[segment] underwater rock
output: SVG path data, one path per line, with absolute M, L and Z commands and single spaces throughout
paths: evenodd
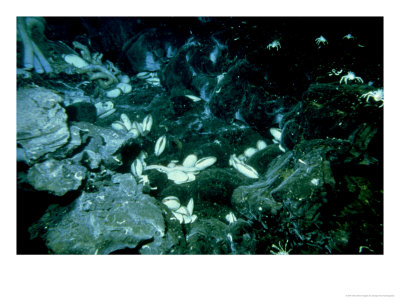
M 27 177 L 28 182 L 38 191 L 48 191 L 58 196 L 62 196 L 68 192 L 68 191 L 77 190 L 81 185 L 86 176 L 86 168 L 82 166 L 73 164 L 68 160 L 58 161 L 53 159 L 49 159 L 41 163 L 37 163 L 29 169 Z
M 226 233 L 227 225 L 219 220 L 213 219 L 206 219 L 204 220 L 199 220 L 191 225 L 191 230 L 187 233 L 186 239 L 188 250 L 187 254 L 227 254 L 232 252 L 230 246 L 230 242 L 228 237 Z
M 67 124 L 67 115 L 59 103 L 63 101 L 62 97 L 55 93 L 45 88 L 38 87 L 36 88 L 25 88 L 17 90 L 17 142 L 23 149 L 25 160 L 28 164 L 32 165 L 39 158 L 48 153 L 53 152 L 67 143 L 69 138 L 70 134 Z
M 112 177 L 110 186 L 102 185 L 97 193 L 84 193 L 71 204 L 70 211 L 61 216 L 58 220 L 51 220 L 51 216 L 45 214 L 41 221 L 50 224 L 44 236 L 48 249 L 56 254 L 108 254 L 115 251 L 127 248 L 135 248 L 141 243 L 157 240 L 164 236 L 165 227 L 162 213 L 154 198 L 143 194 L 131 174 L 117 174 Z

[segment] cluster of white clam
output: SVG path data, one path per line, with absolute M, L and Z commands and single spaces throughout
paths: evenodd
M 259 140 L 258 142 L 257 140 L 256 148 L 252 147 L 247 148 L 244 152 L 244 153 L 237 156 L 235 154 L 231 155 L 229 161 L 229 165 L 233 166 L 234 168 L 247 177 L 255 179 L 259 178 L 259 174 L 258 173 L 254 168 L 247 164 L 246 163 L 247 160 L 257 152 L 267 147 L 267 145 L 265 141 Z
M 175 218 L 182 224 L 182 223 L 187 224 L 192 223 L 197 219 L 197 215 L 193 214 L 194 204 L 193 198 L 190 199 L 187 205 L 188 206 L 182 206 L 178 197 L 174 196 L 166 196 L 162 201 L 162 203 L 168 207 L 171 211 Z
M 121 114 L 120 118 L 121 120 L 116 121 L 111 124 L 112 128 L 118 131 L 123 131 L 123 132 L 132 134 L 135 138 L 139 137 L 140 135 L 144 136 L 148 134 L 150 131 L 153 123 L 153 119 L 151 115 L 150 114 L 145 117 L 141 123 L 134 121 L 133 123 L 126 114 Z
M 89 74 L 89 78 L 91 81 L 96 80 L 103 89 L 109 89 L 106 93 L 107 98 L 115 98 L 119 96 L 123 93 L 124 94 L 130 93 L 132 89 L 129 76 L 121 74 L 121 72 L 113 63 L 107 60 L 104 64 L 102 61 L 103 54 L 98 52 L 91 54 L 88 47 L 74 40 L 73 44 L 74 48 L 80 51 L 81 56 L 74 54 L 66 54 L 62 55 L 63 59 L 69 64 L 75 67 L 78 73 L 85 73 Z
M 155 86 L 161 86 L 160 80 L 157 74 L 157 72 L 141 72 L 137 74 L 136 73 L 136 78 L 137 78 L 141 80 L 145 80 L 148 84 Z
M 195 154 L 190 154 L 183 161 L 182 165 L 177 165 L 178 161 L 171 161 L 167 166 L 157 165 L 150 165 L 145 167 L 145 170 L 156 170 L 166 174 L 169 180 L 173 181 L 176 184 L 180 184 L 190 182 L 195 180 L 197 175 L 203 170 L 212 165 L 217 161 L 216 157 L 211 156 L 198 159 Z

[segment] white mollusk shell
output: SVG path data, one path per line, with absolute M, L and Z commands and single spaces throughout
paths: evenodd
M 139 130 L 137 131 L 141 134 L 143 134 L 143 128 L 142 124 L 137 122 L 138 121 L 134 121 L 131 126 L 137 130 Z
M 186 95 L 184 96 L 190 99 L 194 102 L 197 102 L 202 100 L 201 98 L 193 95 Z
M 151 130 L 153 123 L 153 119 L 151 114 L 150 114 L 148 115 L 144 118 L 144 119 L 142 123 L 143 131 L 143 132 L 147 134 Z
M 257 148 L 258 150 L 262 150 L 266 148 L 267 147 L 267 143 L 266 142 L 262 140 L 258 140 L 257 143 Z
M 122 83 L 119 83 L 115 86 L 119 89 L 125 94 L 130 93 L 132 91 L 132 87 L 129 83 L 125 83 L 121 82 Z
M 242 163 L 237 163 L 233 165 L 238 171 L 247 177 L 257 179 L 259 178 L 258 172 L 252 167 L 246 164 Z
M 280 142 L 281 140 L 281 129 L 275 128 L 270 128 L 270 132 L 272 136 L 273 136 L 276 141 Z
M 64 60 L 69 64 L 73 65 L 74 67 L 79 68 L 87 67 L 89 64 L 83 59 L 77 55 L 73 54 L 69 54 L 64 56 Z
M 184 222 L 183 215 L 179 213 L 177 213 L 174 211 L 172 211 L 173 214 L 178 221 L 182 224 Z
M 191 154 L 187 156 L 184 160 L 182 165 L 185 167 L 193 167 L 197 161 L 198 159 L 196 155 L 192 154 Z
M 132 125 L 132 124 L 129 118 L 126 114 L 122 113 L 120 117 L 122 122 L 128 131 L 131 129 Z
M 175 196 L 167 196 L 169 197 L 165 197 L 162 201 L 162 203 L 168 207 L 170 209 L 174 211 L 180 208 L 181 205 L 180 204 L 179 198 L 178 198 Z
M 257 152 L 258 152 L 258 149 L 251 147 L 249 148 L 248 148 L 244 151 L 244 155 L 248 158 L 249 158 Z
M 189 179 L 189 178 L 188 174 L 182 171 L 178 170 L 173 170 L 167 173 L 168 179 L 173 181 L 177 184 L 179 184 L 187 182 Z
M 228 214 L 227 214 L 225 218 L 230 224 L 236 222 L 237 220 L 236 216 L 231 212 Z
M 158 156 L 162 154 L 166 146 L 166 137 L 167 136 L 163 135 L 156 141 L 155 147 L 155 151 L 154 151 L 156 156 Z
M 189 213 L 189 215 L 192 215 L 193 214 L 194 206 L 194 202 L 193 198 L 191 198 L 188 203 L 187 205 L 187 209 Z
M 185 206 L 181 206 L 176 210 L 174 211 L 177 213 L 179 213 L 183 215 L 189 216 L 191 215 L 188 210 Z
M 142 161 L 139 159 L 135 159 L 131 166 L 131 170 L 132 174 L 136 176 L 137 177 L 141 177 L 144 167 Z
M 114 129 L 118 131 L 122 130 L 125 131 L 127 130 L 125 126 L 122 122 L 118 121 L 116 121 L 112 123 L 111 126 Z
M 202 170 L 214 164 L 217 160 L 217 158 L 212 156 L 208 156 L 210 157 L 205 157 L 200 159 L 195 163 L 195 167 L 199 169 L 200 170 Z
M 136 138 L 140 136 L 140 132 L 135 128 L 131 128 L 128 132 L 132 134 L 134 138 Z
M 119 88 L 115 88 L 115 89 L 110 90 L 106 92 L 106 96 L 109 98 L 116 98 L 121 95 L 121 90 Z

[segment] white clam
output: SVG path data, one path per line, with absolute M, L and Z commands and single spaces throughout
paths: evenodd
M 122 92 L 121 91 L 119 88 L 115 88 L 115 89 L 110 90 L 106 92 L 106 96 L 109 98 L 116 98 L 121 95 Z
M 177 213 L 174 211 L 172 211 L 173 214 L 176 218 L 181 224 L 184 222 L 183 215 L 179 213 Z
M 189 216 L 191 215 L 188 210 L 187 207 L 183 206 L 181 206 L 176 210 L 174 211 L 177 213 L 181 213 L 179 214 Z
M 168 207 L 170 209 L 174 211 L 180 208 L 180 203 L 179 199 L 175 196 L 166 196 L 162 201 L 162 203 Z
M 130 81 L 130 79 L 128 75 L 120 75 L 119 74 L 118 79 L 121 83 L 126 83 L 127 85 Z
M 217 160 L 217 158 L 212 156 L 208 156 L 210 157 L 205 157 L 200 159 L 195 163 L 195 167 L 200 170 L 202 170 L 214 164 Z
M 231 224 L 237 221 L 237 219 L 233 212 L 231 212 L 225 216 L 225 218 L 229 223 L 230 224 Z
M 184 96 L 190 99 L 194 102 L 197 102 L 202 100 L 201 98 L 193 95 L 186 95 Z
M 112 128 L 118 131 L 124 130 L 125 132 L 126 128 L 122 122 L 118 121 L 117 121 L 115 122 L 114 122 L 111 124 Z
M 236 163 L 234 167 L 241 173 L 247 177 L 255 179 L 258 179 L 259 177 L 258 172 L 252 167 L 244 163 Z
M 135 128 L 131 128 L 128 132 L 128 133 L 133 135 L 134 138 L 136 138 L 140 136 L 140 132 Z
M 158 156 L 162 154 L 166 146 L 166 137 L 167 136 L 163 135 L 156 141 L 155 148 L 154 152 L 156 156 Z
M 149 133 L 152 127 L 153 123 L 153 119 L 151 114 L 150 114 L 148 115 L 147 115 L 144 119 L 142 123 L 143 133 L 145 134 Z
M 173 181 L 177 184 L 179 184 L 187 182 L 189 179 L 189 178 L 188 174 L 182 171 L 178 170 L 173 170 L 167 173 L 168 179 Z
M 267 146 L 266 142 L 262 140 L 258 140 L 257 143 L 257 148 L 258 150 L 262 150 L 266 148 Z
M 117 84 L 116 87 L 122 91 L 122 93 L 126 94 L 131 92 L 132 91 L 132 87 L 129 83 L 125 83 L 121 82 Z
M 127 131 L 128 130 L 129 132 L 130 128 L 131 130 L 132 124 L 129 118 L 126 114 L 122 113 L 120 117 L 122 122 L 124 125 Z
M 83 68 L 88 66 L 89 64 L 83 59 L 77 55 L 73 54 L 67 54 L 69 55 L 64 55 L 64 59 L 68 64 L 72 65 L 77 68 Z
M 135 160 L 131 165 L 131 170 L 132 174 L 136 176 L 137 177 L 141 177 L 144 168 L 141 160 L 139 159 L 135 159 Z
M 193 213 L 194 207 L 194 202 L 193 198 L 191 198 L 188 203 L 187 205 L 187 209 L 190 215 L 194 214 Z
M 248 158 L 249 158 L 255 154 L 257 151 L 258 153 L 258 149 L 251 147 L 249 148 L 248 148 L 244 151 L 244 155 Z
M 197 161 L 198 159 L 196 155 L 192 154 L 191 154 L 187 156 L 184 160 L 182 164 L 185 167 L 193 167 Z
M 280 142 L 281 140 L 281 133 L 282 135 L 281 129 L 275 128 L 270 128 L 270 132 L 271 134 L 277 142 Z

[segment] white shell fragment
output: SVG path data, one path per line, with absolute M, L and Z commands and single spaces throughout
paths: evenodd
M 202 100 L 201 98 L 193 95 L 186 95 L 184 96 L 190 99 L 194 102 L 197 102 Z
M 258 140 L 257 143 L 257 148 L 259 151 L 265 149 L 267 146 L 266 142 L 262 140 Z
M 195 163 L 195 167 L 200 170 L 202 170 L 214 164 L 217 160 L 217 158 L 212 156 L 208 156 L 210 157 L 205 157 L 200 159 Z
M 185 167 L 193 167 L 197 161 L 198 159 L 196 155 L 192 154 L 191 154 L 187 156 L 184 160 L 182 164 Z
M 72 65 L 77 68 L 81 68 L 85 67 L 89 65 L 86 61 L 77 55 L 73 54 L 67 54 L 69 55 L 64 55 L 64 59 L 68 64 Z
M 276 141 L 280 142 L 281 140 L 281 129 L 275 128 L 270 128 L 270 132 L 272 136 L 273 136 Z
M 158 156 L 162 154 L 166 146 L 166 137 L 167 136 L 163 135 L 156 141 L 155 148 L 154 152 L 156 156 Z
M 116 87 L 122 91 L 122 93 L 126 94 L 131 92 L 132 91 L 132 87 L 129 83 L 125 83 L 121 82 L 117 84 Z

